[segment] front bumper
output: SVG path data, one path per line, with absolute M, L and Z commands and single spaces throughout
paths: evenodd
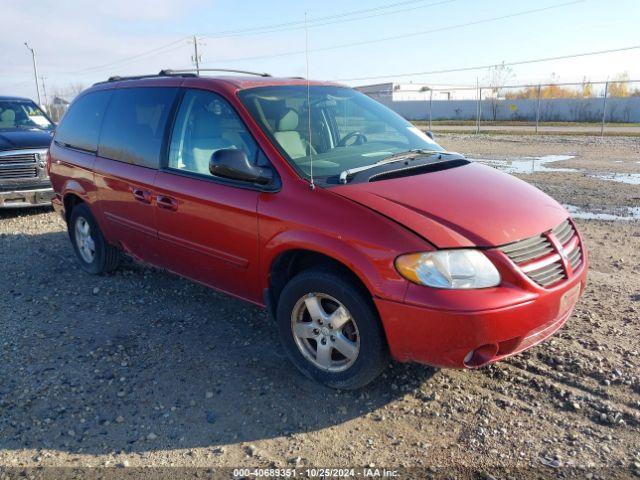
M 424 305 L 401 303 L 380 299 L 374 299 L 384 327 L 391 354 L 398 361 L 413 361 L 439 367 L 464 368 L 478 367 L 502 359 L 538 344 L 561 328 L 570 316 L 574 306 L 586 286 L 587 260 L 571 278 L 558 287 L 547 290 L 541 289 L 533 295 L 529 291 L 524 295 L 515 289 L 494 289 L 485 292 L 487 303 L 492 303 L 491 309 L 464 309 L 468 297 L 480 295 L 481 291 L 456 291 L 459 301 L 449 304 L 450 308 L 430 308 Z M 490 298 L 499 299 L 497 305 Z
M 0 208 L 13 208 L 49 205 L 54 195 L 51 183 L 46 168 L 46 162 L 47 148 L 29 148 L 28 149 L 6 150 L 0 151 Z
M 0 208 L 14 208 L 50 205 L 54 194 L 53 190 L 50 186 L 46 188 L 42 188 L 23 190 L 0 191 Z

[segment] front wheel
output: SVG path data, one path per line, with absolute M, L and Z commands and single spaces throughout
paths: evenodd
M 332 388 L 347 389 L 356 389 L 368 384 L 379 375 L 386 365 L 387 350 L 383 332 L 375 309 L 367 295 L 337 272 L 315 269 L 297 274 L 285 287 L 278 301 L 277 318 L 280 336 L 288 355 L 296 367 L 309 377 Z

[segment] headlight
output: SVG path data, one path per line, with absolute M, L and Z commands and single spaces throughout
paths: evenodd
M 442 250 L 431 252 L 402 255 L 396 259 L 395 266 L 399 273 L 405 278 L 414 283 L 437 288 L 452 289 L 473 289 L 497 286 L 501 282 L 499 273 L 493 264 L 482 252 L 472 249 L 457 249 L 455 250 Z

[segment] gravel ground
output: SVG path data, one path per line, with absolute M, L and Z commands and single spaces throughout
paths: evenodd
M 555 337 L 526 353 L 477 371 L 438 370 L 417 365 L 393 364 L 382 378 L 359 392 L 335 392 L 304 379 L 290 366 L 278 346 L 275 329 L 261 310 L 158 270 L 131 263 L 109 276 L 91 277 L 78 269 L 62 221 L 49 209 L 0 212 L 0 364 L 0 466 L 18 468 L 55 466 L 74 467 L 108 466 L 263 467 L 337 467 L 356 466 L 454 468 L 470 467 L 473 478 L 491 478 L 510 470 L 512 478 L 562 474 L 577 466 L 586 478 L 640 477 L 640 222 L 578 221 L 591 253 L 590 283 L 572 318 Z M 616 138 L 594 141 L 582 137 L 542 138 L 498 136 L 442 135 L 438 141 L 450 148 L 482 159 L 569 153 L 577 158 L 560 163 L 590 171 L 640 171 L 638 140 Z M 640 187 L 596 179 L 584 173 L 539 173 L 521 176 L 562 201 L 586 208 L 595 205 L 640 206 Z

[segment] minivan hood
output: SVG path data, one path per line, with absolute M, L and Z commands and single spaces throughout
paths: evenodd
M 449 248 L 479 246 L 484 247 L 499 246 L 536 235 L 555 227 L 569 216 L 568 212 L 557 202 L 536 188 L 525 182 L 491 167 L 472 162 L 466 165 L 445 170 L 401 178 L 345 185 L 333 188 L 333 192 L 373 209 L 410 229 L 439 248 Z
M 48 148 L 52 138 L 52 132 L 36 129 L 31 129 L 27 130 L 23 129 L 8 129 L 6 130 L 0 130 L 0 151 L 4 150 L 8 150 L 28 148 Z

